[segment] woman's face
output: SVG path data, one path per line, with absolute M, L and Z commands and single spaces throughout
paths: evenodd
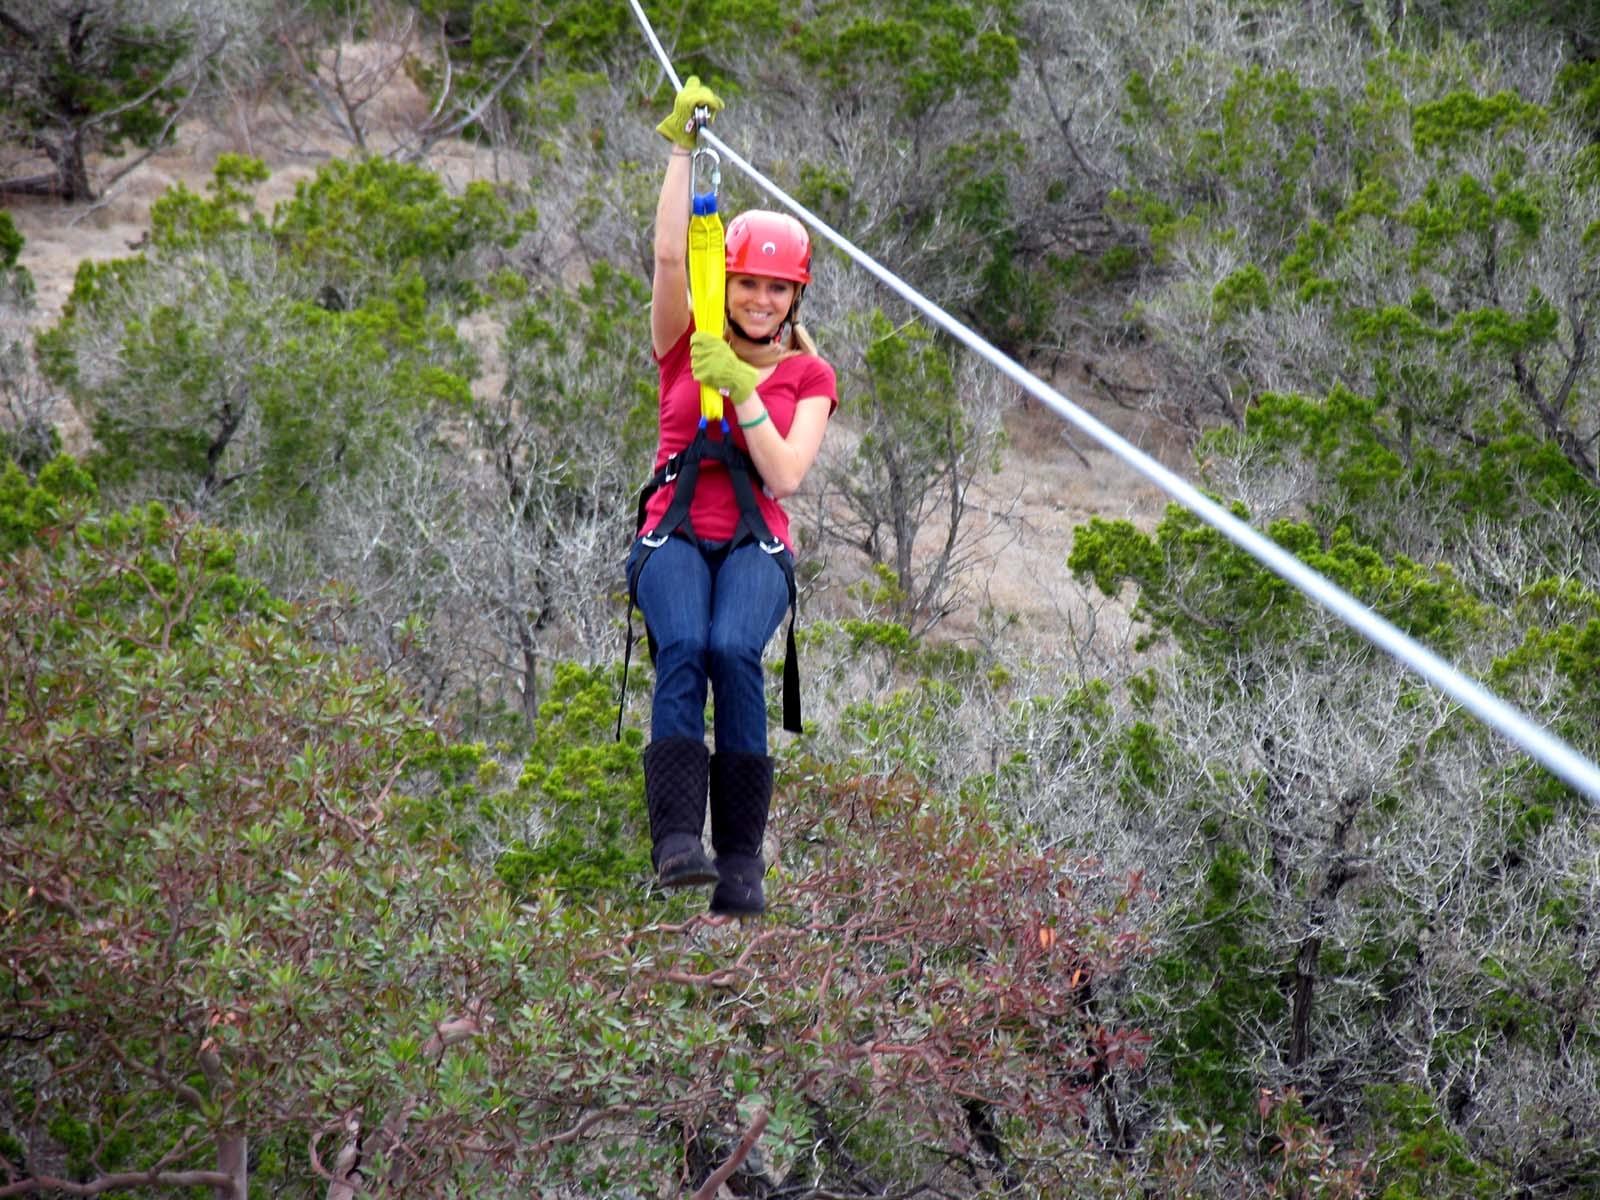
M 791 281 L 762 276 L 735 274 L 727 278 L 727 302 L 730 315 L 745 332 L 757 339 L 770 337 L 784 321 L 792 305 L 797 285 Z

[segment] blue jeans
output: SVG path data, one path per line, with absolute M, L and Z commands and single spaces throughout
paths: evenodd
M 655 682 L 651 721 L 652 741 L 667 737 L 703 738 L 708 684 L 714 701 L 715 750 L 767 754 L 767 722 L 763 652 L 790 604 L 786 567 L 751 540 L 730 552 L 726 543 L 693 542 L 673 535 L 651 553 L 637 578 L 636 599 L 655 644 Z M 636 540 L 627 563 L 630 578 L 645 547 Z

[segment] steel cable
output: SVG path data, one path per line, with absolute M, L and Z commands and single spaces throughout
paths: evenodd
M 1006 355 L 868 255 L 776 185 L 706 126 L 699 135 L 761 188 L 943 330 L 991 364 L 1065 420 L 1084 432 L 1229 540 L 1397 660 L 1407 666 L 1591 800 L 1600 802 L 1600 768 L 1550 731 L 1466 675 L 1149 456 Z M 638 0 L 629 0 L 647 38 L 675 90 L 682 85 Z

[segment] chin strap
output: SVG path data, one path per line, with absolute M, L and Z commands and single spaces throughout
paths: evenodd
M 758 339 L 747 333 L 739 323 L 735 321 L 730 313 L 725 313 L 725 319 L 728 326 L 734 333 L 748 342 L 757 345 L 765 344 L 778 345 L 786 338 L 786 331 L 791 329 L 796 321 L 800 303 L 804 293 L 804 286 L 800 285 L 797 289 L 796 295 L 786 316 L 777 329 L 770 337 Z
M 758 345 L 764 344 L 777 345 L 782 339 L 789 323 L 787 318 L 771 336 L 764 338 L 757 338 L 746 332 L 742 326 L 729 315 L 726 319 L 729 327 L 733 332 L 746 341 Z

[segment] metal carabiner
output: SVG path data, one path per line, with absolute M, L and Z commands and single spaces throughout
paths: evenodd
M 715 150 L 709 147 L 698 147 L 693 151 L 691 165 L 691 192 L 696 198 L 709 195 L 712 199 L 711 211 L 715 211 L 715 199 L 719 192 L 721 183 L 720 156 Z M 702 187 L 702 173 L 709 162 L 709 187 Z

